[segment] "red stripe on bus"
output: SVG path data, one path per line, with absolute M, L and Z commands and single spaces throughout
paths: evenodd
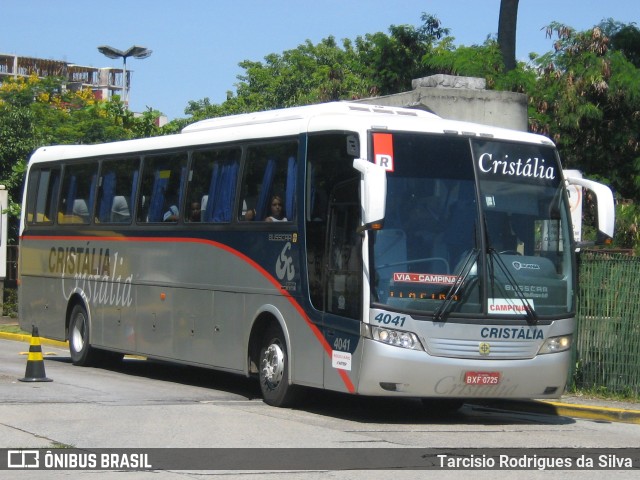
M 302 307 L 288 291 L 283 291 L 279 282 L 269 272 L 256 262 L 241 252 L 221 243 L 212 240 L 195 238 L 169 237 L 111 237 L 75 236 L 34 236 L 28 235 L 21 237 L 21 240 L 73 241 L 138 242 L 163 242 L 196 243 L 214 246 L 234 255 L 249 264 L 258 271 L 271 283 L 272 283 L 300 314 L 305 322 L 322 346 L 326 353 L 331 359 L 332 353 L 332 349 L 319 329 L 310 319 Z M 345 370 L 338 369 L 339 374 L 349 393 L 355 393 L 355 388 L 350 378 Z

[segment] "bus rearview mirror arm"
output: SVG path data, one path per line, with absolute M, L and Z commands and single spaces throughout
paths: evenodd
M 387 187 L 386 170 L 382 167 L 375 164 L 364 159 L 354 159 L 353 166 L 355 169 L 362 173 L 361 184 L 363 215 L 363 225 L 357 230 L 362 231 L 369 229 L 377 229 L 381 228 L 385 215 L 386 191 Z
M 600 183 L 582 178 L 574 177 L 566 177 L 567 184 L 581 186 L 591 191 L 595 194 L 597 200 L 598 230 L 598 234 L 599 240 L 606 238 L 610 239 L 613 238 L 615 225 L 615 216 L 610 214 L 610 212 L 615 212 L 614 201 L 613 195 L 611 189 L 607 186 Z M 605 243 L 599 241 L 595 243 Z

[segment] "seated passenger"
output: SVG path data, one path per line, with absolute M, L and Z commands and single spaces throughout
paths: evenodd
M 270 222 L 274 222 L 287 221 L 287 219 L 284 215 L 284 211 L 282 198 L 275 194 L 272 198 L 270 207 L 271 211 L 271 215 L 266 218 L 265 221 Z
M 191 203 L 190 208 L 190 212 L 189 219 L 187 219 L 191 222 L 199 222 L 201 221 L 202 211 L 201 205 L 199 202 L 195 201 Z
M 113 199 L 110 221 L 114 223 L 125 223 L 130 221 L 130 210 L 126 198 L 123 196 L 115 196 Z
M 163 215 L 162 220 L 164 222 L 177 222 L 179 214 L 179 209 L 177 205 L 178 202 L 174 199 L 173 199 L 166 202 L 166 204 Z

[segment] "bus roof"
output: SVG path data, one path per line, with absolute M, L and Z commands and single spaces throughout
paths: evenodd
M 332 102 L 321 104 L 258 112 L 208 119 L 193 123 L 184 128 L 181 132 L 186 133 L 247 125 L 251 125 L 308 119 L 321 115 L 344 115 L 358 113 L 406 116 L 439 119 L 440 117 L 422 110 L 351 103 L 347 102 Z
M 154 150 L 162 151 L 176 148 L 281 136 L 290 136 L 305 132 L 313 132 L 329 130 L 339 130 L 365 132 L 372 129 L 410 131 L 482 137 L 550 145 L 554 143 L 544 136 L 513 130 L 478 124 L 443 119 L 434 114 L 421 110 L 398 107 L 379 106 L 348 102 L 332 102 L 322 104 L 235 115 L 203 120 L 187 126 L 178 134 L 90 145 L 61 145 L 40 147 L 32 156 L 30 162 L 42 162 L 66 159 L 113 155 L 132 154 Z

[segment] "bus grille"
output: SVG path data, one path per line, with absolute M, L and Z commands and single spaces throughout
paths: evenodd
M 444 357 L 464 358 L 487 359 L 526 359 L 535 357 L 537 352 L 540 347 L 539 342 L 529 341 L 522 342 L 506 341 L 489 341 L 446 339 L 435 339 L 431 338 L 427 340 L 426 347 L 427 351 L 430 355 Z

